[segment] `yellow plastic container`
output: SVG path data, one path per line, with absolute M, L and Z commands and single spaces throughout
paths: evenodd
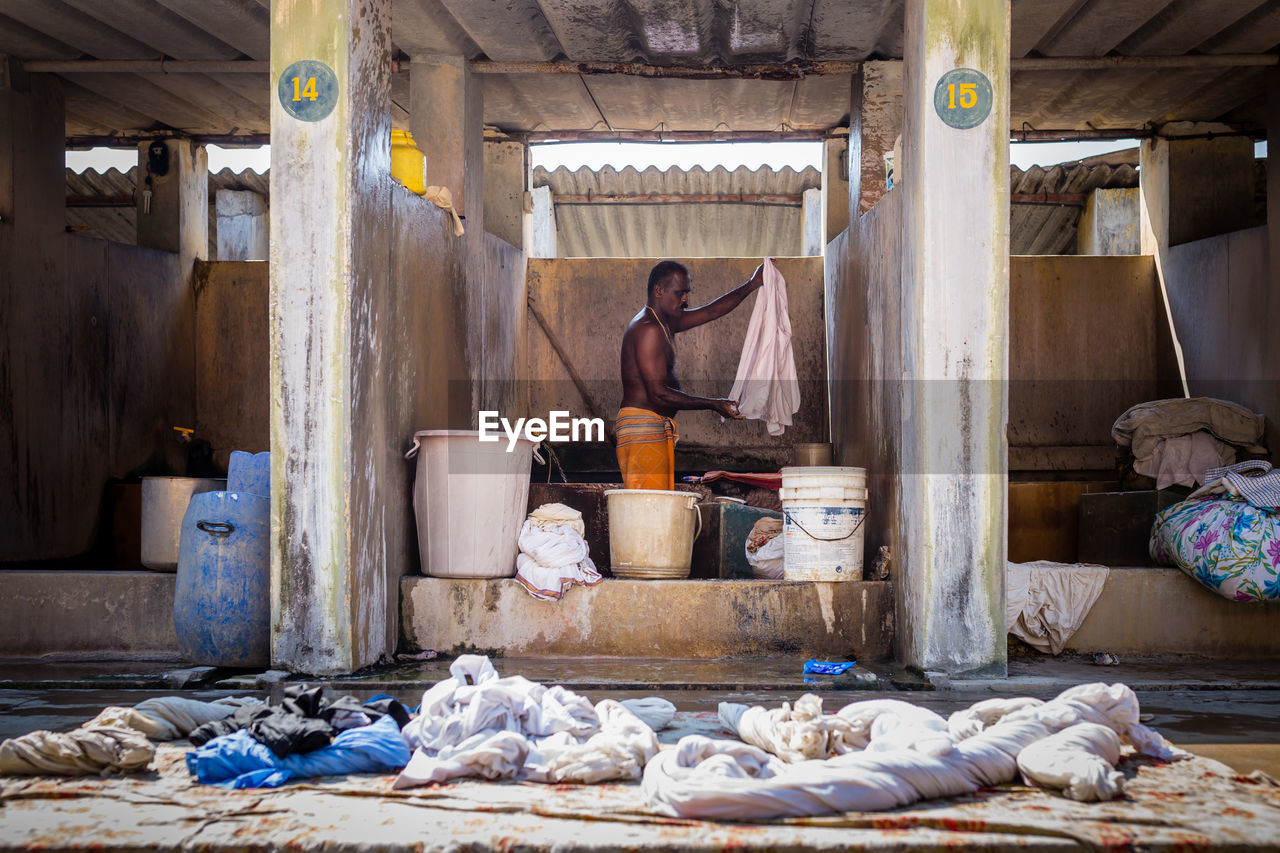
M 688 577 L 691 569 L 693 544 L 701 529 L 701 517 L 696 505 L 699 498 L 698 493 L 659 490 L 617 489 L 605 491 L 609 522 L 611 570 L 615 577 L 630 579 L 682 579 Z
M 420 194 L 425 190 L 425 155 L 417 147 L 410 133 L 402 130 L 391 130 L 391 174 L 394 179 L 411 191 Z

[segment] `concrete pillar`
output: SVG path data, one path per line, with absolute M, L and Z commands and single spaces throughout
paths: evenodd
M 207 152 L 204 146 L 184 139 L 141 141 L 138 146 L 139 166 L 136 176 L 137 244 L 142 247 L 174 252 L 182 256 L 182 269 L 189 270 L 194 259 L 208 259 L 208 173 Z
M 893 151 L 895 140 L 902 134 L 903 112 L 903 63 L 895 61 L 881 62 L 863 62 L 853 80 L 850 137 L 850 205 L 859 215 L 866 212 L 887 192 L 885 154 Z
M 391 0 L 274 0 L 271 31 L 271 270 L 272 658 L 274 666 L 317 674 L 351 672 L 392 652 L 397 620 L 389 609 L 388 574 L 401 574 L 405 567 L 385 565 L 386 530 L 397 522 L 407 498 L 392 492 L 401 472 L 381 472 L 381 449 L 406 437 L 387 434 L 387 397 L 399 391 L 385 386 L 388 364 L 397 354 L 387 351 L 386 331 L 397 308 L 389 276 Z M 319 101 L 286 107 L 291 74 L 318 81 Z
M 822 207 L 823 193 L 822 188 L 811 188 L 804 191 L 802 195 L 802 244 L 801 255 L 806 256 L 819 256 L 824 254 L 826 242 Z
M 523 229 L 525 194 L 528 183 L 528 169 L 526 165 L 526 147 L 523 142 L 487 141 L 483 145 L 484 155 L 483 184 L 484 196 L 485 230 L 517 248 L 524 248 Z
M 842 135 L 824 140 L 824 166 L 822 174 L 822 196 L 823 218 L 825 225 L 825 241 L 829 242 L 839 236 L 849 226 L 849 145 L 848 138 Z
M 1140 188 L 1125 188 L 1105 189 L 1099 188 L 1090 193 L 1078 224 L 1076 255 L 1132 255 L 1140 253 L 1140 231 L 1139 224 Z
M 553 258 L 557 256 L 557 234 L 551 188 L 544 186 L 534 188 L 529 192 L 530 208 L 524 219 L 526 235 L 525 242 L 528 258 Z
M 1006 0 L 972 0 L 963 4 L 927 0 L 905 6 L 902 261 L 902 417 L 897 464 L 901 485 L 900 552 L 892 556 L 897 569 L 897 645 L 904 661 L 927 669 L 1004 674 L 1006 667 L 1006 628 L 1003 608 L 1006 551 L 1008 314 L 1008 180 L 1009 6 Z M 944 75 L 956 69 L 975 69 L 951 77 L 961 112 L 948 112 Z M 943 117 L 977 122 L 964 130 L 945 123 Z M 980 104 L 989 97 L 990 111 L 963 109 Z
M 259 261 L 268 259 L 269 235 L 268 205 L 265 198 L 259 194 L 251 191 L 219 190 L 216 194 L 217 261 Z
M 468 218 L 468 227 L 481 222 L 480 207 L 483 202 L 483 100 L 478 79 L 472 77 L 464 56 L 431 55 L 413 58 L 410 69 L 410 131 L 426 158 L 426 183 L 430 186 L 444 186 L 450 189 L 455 207 L 461 215 Z

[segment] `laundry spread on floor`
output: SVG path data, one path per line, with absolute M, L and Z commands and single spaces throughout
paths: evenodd
M 1126 744 L 1138 753 L 1168 762 L 1188 755 L 1140 723 L 1137 697 L 1125 684 L 1088 684 L 1068 689 L 1049 702 L 1025 697 L 988 699 L 945 717 L 901 700 L 879 699 L 850 703 L 834 714 L 824 714 L 821 697 L 810 693 L 774 709 L 722 702 L 717 716 L 732 740 L 690 734 L 664 749 L 654 733 L 673 722 L 675 706 L 661 698 L 593 703 L 563 687 L 538 684 L 517 675 L 501 677 L 487 657 L 465 654 L 452 663 L 449 676 L 424 692 L 420 712 L 401 728 L 404 707 L 386 698 L 360 706 L 350 696 L 328 702 L 317 687 L 291 686 L 282 705 L 243 706 L 202 726 L 230 722 L 244 711 L 293 709 L 291 716 L 328 721 L 340 730 L 325 747 L 282 755 L 245 727 L 215 737 L 183 755 L 186 768 L 200 783 L 232 788 L 272 788 L 301 778 L 400 771 L 390 786 L 401 789 L 468 778 L 563 784 L 638 781 L 650 813 L 674 817 L 751 820 L 892 809 L 922 800 L 959 795 L 1019 778 L 1081 801 L 1106 801 L 1124 795 L 1124 776 L 1115 770 Z M 0 743 L 0 774 L 65 774 L 144 771 L 156 748 L 137 728 L 105 726 L 64 733 L 36 732 Z M 169 737 L 244 700 L 208 704 L 168 696 L 127 709 L 108 708 L 94 720 L 131 719 L 158 737 Z
M 323 694 L 323 688 L 292 685 L 285 688 L 285 696 L 279 705 L 243 706 L 225 718 L 206 723 L 190 732 L 189 739 L 198 747 L 219 737 L 243 730 L 254 740 L 266 746 L 280 759 L 295 753 L 305 753 L 325 747 L 341 732 L 347 729 L 368 725 L 386 715 L 394 719 L 399 728 L 408 723 L 408 711 L 395 699 L 384 699 L 372 704 L 361 704 L 355 697 L 345 696 L 330 701 Z
M 1038 650 L 1058 655 L 1082 623 L 1101 593 L 1110 571 L 1107 567 L 1087 564 L 1067 564 L 1048 561 L 1037 561 L 1026 563 L 1007 563 L 1005 613 L 1009 632 Z
M 760 289 L 750 318 L 734 383 L 729 396 L 738 402 L 740 412 L 745 418 L 765 420 L 770 436 L 780 436 L 792 422 L 792 416 L 800 407 L 800 394 L 791 339 L 792 333 L 788 310 L 786 282 L 771 258 L 763 261 L 764 284 Z
M 106 708 L 81 728 L 122 727 L 138 731 L 152 741 L 171 741 L 185 738 L 200 726 L 232 716 L 241 707 L 262 707 L 263 703 L 257 699 L 228 698 L 209 703 L 176 696 L 149 698 L 132 707 L 113 706 Z
M 404 736 L 415 752 L 393 785 L 398 789 L 476 776 L 491 780 L 516 779 L 525 781 L 590 783 L 639 778 L 644 765 L 659 751 L 653 728 L 636 714 L 641 711 L 649 722 L 669 721 L 676 710 L 662 699 L 647 699 L 633 711 L 624 703 L 606 699 L 593 707 L 587 699 L 560 686 L 547 687 L 519 676 L 500 677 L 487 657 L 464 654 L 450 666 L 451 678 L 443 680 L 424 693 L 418 717 L 405 727 Z
M 0 742 L 0 775 L 48 775 L 69 776 L 140 772 L 147 768 L 155 754 L 155 746 L 141 733 L 131 728 L 117 727 L 78 728 L 70 732 L 60 733 L 40 730 Z
M 536 599 L 557 600 L 574 585 L 592 586 L 603 580 L 590 556 L 581 512 L 558 502 L 540 505 L 526 519 L 519 533 L 516 581 Z
M 292 779 L 353 773 L 397 771 L 408 762 L 410 753 L 397 722 L 389 713 L 370 724 L 344 730 L 324 747 L 304 753 L 290 754 L 282 757 L 252 736 L 246 729 L 215 738 L 185 755 L 188 771 L 201 783 L 219 785 L 230 788 L 275 788 Z
M 1058 784 L 1084 798 L 1106 799 L 1119 794 L 1119 778 L 1099 771 L 1101 761 L 1114 769 L 1112 742 L 1087 729 L 1040 749 L 1054 760 L 1033 752 L 1026 768 L 1019 768 L 1017 758 L 1025 749 L 1082 723 L 1103 726 L 1144 754 L 1167 760 L 1188 755 L 1139 722 L 1139 706 L 1133 691 L 1125 685 L 1089 684 L 1071 688 L 1048 703 L 1028 704 L 1024 699 L 1008 700 L 1008 713 L 988 710 L 989 723 L 967 737 L 955 737 L 941 717 L 906 704 L 854 703 L 836 714 L 858 722 L 858 730 L 870 734 L 865 748 L 820 760 L 808 760 L 790 764 L 759 746 L 692 735 L 654 757 L 645 768 L 642 789 L 652 809 L 679 818 L 756 819 L 809 816 L 848 811 L 881 811 L 932 798 L 958 795 L 1013 780 L 1020 770 L 1038 784 Z M 969 730 L 976 728 L 973 716 L 965 720 Z

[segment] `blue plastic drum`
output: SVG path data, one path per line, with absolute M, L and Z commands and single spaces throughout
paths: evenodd
M 173 619 L 179 650 L 186 659 L 201 665 L 237 667 L 258 667 L 270 664 L 270 563 L 269 559 L 270 497 L 218 490 L 193 496 L 182 522 Z

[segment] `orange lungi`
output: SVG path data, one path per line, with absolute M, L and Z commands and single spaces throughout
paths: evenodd
M 674 490 L 674 449 L 678 436 L 676 425 L 672 419 L 638 407 L 622 407 L 618 413 L 615 428 L 617 456 L 622 474 L 624 489 Z

